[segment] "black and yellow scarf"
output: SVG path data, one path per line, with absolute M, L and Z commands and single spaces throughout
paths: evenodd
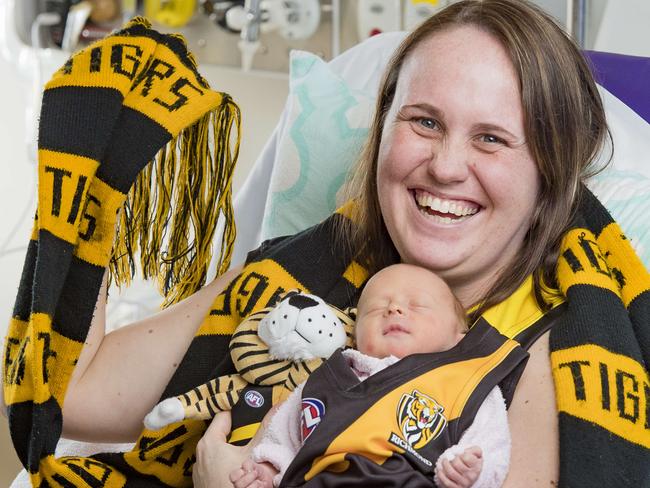
M 566 298 L 566 311 L 552 328 L 550 339 L 551 357 L 559 416 L 560 438 L 560 486 L 639 487 L 650 486 L 650 382 L 648 371 L 650 360 L 650 276 L 622 231 L 594 195 L 584 188 L 580 211 L 573 227 L 565 236 L 558 264 L 558 280 L 562 293 Z
M 112 278 L 119 283 L 130 281 L 138 258 L 143 275 L 156 278 L 169 303 L 195 292 L 205 280 L 217 219 L 225 219 L 220 271 L 227 269 L 234 236 L 231 199 L 231 182 L 239 139 L 239 111 L 228 95 L 212 91 L 196 69 L 196 63 L 180 37 L 155 33 L 145 19 L 135 19 L 127 27 L 73 56 L 46 85 L 40 115 L 38 150 L 38 209 L 12 319 L 4 345 L 3 384 L 12 438 L 20 460 L 30 473 L 33 486 L 102 486 L 106 480 L 92 481 L 83 471 L 100 469 L 86 461 L 55 460 L 53 454 L 61 432 L 61 410 L 66 389 L 87 334 L 105 269 L 110 265 Z
M 215 202 L 226 218 L 230 218 L 230 129 L 239 122 L 237 109 L 227 96 L 210 91 L 179 39 L 154 33 L 144 23 L 137 22 L 73 57 L 46 86 L 39 139 L 39 207 L 14 314 L 5 343 L 3 384 L 14 445 L 35 486 L 98 487 L 190 486 L 195 446 L 206 427 L 205 421 L 187 420 L 155 432 L 144 431 L 132 452 L 56 459 L 52 456 L 61 430 L 61 403 L 89 326 L 102 275 L 111 258 L 116 278 L 128 277 L 135 252 L 148 264 L 155 256 L 167 265 L 159 277 L 174 299 L 194 290 L 204 271 L 197 256 L 205 256 L 205 242 L 185 245 L 182 236 L 207 234 L 219 212 L 203 202 Z M 555 324 L 551 334 L 551 356 L 559 409 L 562 487 L 650 486 L 650 384 L 647 367 L 650 356 L 650 277 L 615 222 L 593 196 L 585 189 L 574 228 L 567 232 L 558 266 L 558 279 L 567 303 L 554 309 Z M 354 304 L 367 273 L 356 263 L 343 262 L 337 250 L 336 220 L 347 218 L 345 210 L 296 236 L 269 241 L 251 255 L 242 273 L 217 297 L 162 398 L 177 395 L 212 378 L 234 372 L 228 353 L 229 339 L 241 319 L 273 303 L 280 294 L 295 287 L 313 293 L 341 309 Z M 509 337 L 522 336 L 548 318 L 533 301 L 529 279 L 512 297 L 485 314 L 486 320 Z M 172 169 L 177 153 L 171 146 L 179 142 L 182 169 L 202 155 L 206 165 L 202 170 Z M 219 146 L 216 157 L 209 157 L 206 145 L 212 136 Z M 176 237 L 155 233 L 165 226 L 182 229 Z M 188 193 L 183 190 L 208 180 L 214 183 Z M 148 192 L 152 172 L 162 184 Z M 121 207 L 116 244 L 112 245 L 117 213 Z M 176 253 L 178 267 L 162 258 Z M 165 144 L 154 165 L 146 164 Z M 166 243 L 174 252 L 156 253 Z M 126 196 L 139 171 L 142 177 Z M 206 132 L 209 125 L 216 127 L 214 135 Z M 168 203 L 173 194 L 179 204 Z M 226 251 L 222 269 L 228 267 Z

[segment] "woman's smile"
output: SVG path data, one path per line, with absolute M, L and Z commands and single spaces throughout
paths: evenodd
M 459 223 L 466 220 L 480 211 L 480 206 L 474 203 L 465 200 L 453 199 L 435 196 L 432 194 L 423 190 L 414 190 L 414 199 L 419 211 L 434 222 L 444 224 L 450 224 Z

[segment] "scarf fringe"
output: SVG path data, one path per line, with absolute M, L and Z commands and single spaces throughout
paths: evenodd
M 109 283 L 128 286 L 139 271 L 144 279 L 155 279 L 163 299 L 163 309 L 191 295 L 204 285 L 212 256 L 213 239 L 218 226 L 223 221 L 223 230 L 216 267 L 218 276 L 227 270 L 230 265 L 236 233 L 232 203 L 232 179 L 239 152 L 241 121 L 239 107 L 225 94 L 220 106 L 209 112 L 163 147 L 139 175 L 128 195 L 120 213 L 109 269 Z

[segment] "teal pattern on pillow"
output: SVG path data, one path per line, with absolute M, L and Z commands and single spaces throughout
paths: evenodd
M 589 180 L 588 185 L 618 222 L 646 267 L 650 270 L 650 179 L 636 172 L 609 169 Z
M 356 162 L 367 136 L 371 113 L 374 109 L 374 98 L 352 89 L 318 56 L 303 51 L 295 51 L 291 53 L 290 76 L 290 89 L 287 119 L 279 136 L 275 166 L 272 173 L 263 222 L 262 238 L 266 239 L 297 232 L 323 220 L 342 203 L 337 199 L 337 195 L 352 165 Z

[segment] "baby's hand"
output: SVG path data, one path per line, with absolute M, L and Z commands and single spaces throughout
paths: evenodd
M 270 463 L 256 463 L 248 458 L 241 467 L 231 472 L 229 478 L 235 488 L 273 488 L 273 479 L 277 471 Z
M 480 447 L 473 446 L 468 448 L 450 461 L 447 459 L 442 459 L 441 468 L 436 473 L 436 480 L 440 488 L 469 488 L 475 483 L 479 476 L 483 465 L 482 452 Z

